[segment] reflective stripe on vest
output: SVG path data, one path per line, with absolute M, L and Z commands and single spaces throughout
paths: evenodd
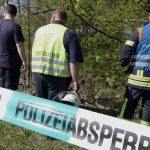
M 150 77 L 144 77 L 143 73 L 144 75 L 144 71 L 142 70 L 137 70 L 137 74 L 130 74 L 128 79 L 128 83 L 132 85 L 137 85 L 135 86 L 150 88 Z
M 61 77 L 69 77 L 70 75 L 70 73 L 68 61 L 68 55 L 64 47 L 63 40 L 65 31 L 68 29 L 62 25 L 58 24 L 50 24 L 48 25 L 47 25 L 38 29 L 35 35 L 35 37 L 32 50 L 32 72 L 36 72 L 51 75 Z
M 150 63 L 140 62 L 132 62 L 131 66 L 139 66 L 139 68 L 142 67 L 140 68 L 144 67 L 149 68 L 150 67 Z
M 134 41 L 128 40 L 124 43 L 127 45 L 132 47 L 135 43 Z
M 62 77 L 64 77 L 69 74 L 69 71 L 67 70 L 61 69 L 63 70 L 56 68 L 52 67 L 43 65 L 32 65 L 32 66 L 36 71 L 41 73 L 44 74 L 53 74 L 53 72 L 58 73 L 56 74 L 61 74 Z M 42 69 L 42 73 L 41 71 Z
M 150 88 L 150 83 L 145 82 L 141 81 L 137 81 L 129 78 L 128 81 L 129 84 L 134 85 L 141 87 L 145 87 Z
M 149 38 L 150 30 L 150 24 L 149 24 L 147 25 L 146 25 L 142 27 L 137 29 L 138 32 L 139 42 L 137 49 L 133 55 L 132 59 L 131 64 L 133 70 L 141 70 L 150 71 L 150 36 Z
M 35 63 L 36 64 L 38 62 L 48 62 L 50 64 L 55 64 L 59 65 L 64 66 L 64 67 L 68 65 L 68 63 L 66 62 L 64 62 L 50 58 L 40 57 L 34 57 L 32 58 L 33 64 Z
M 150 55 L 135 55 L 134 54 L 133 59 L 146 59 L 144 60 L 149 59 L 150 59 Z

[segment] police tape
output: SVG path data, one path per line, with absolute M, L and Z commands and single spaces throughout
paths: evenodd
M 45 135 L 79 146 L 83 148 L 94 150 L 150 150 L 150 127 L 145 126 L 127 121 L 93 112 L 86 110 L 63 104 L 52 101 L 21 93 L 2 88 L 0 88 L 0 119 L 7 122 L 20 126 L 25 128 Z

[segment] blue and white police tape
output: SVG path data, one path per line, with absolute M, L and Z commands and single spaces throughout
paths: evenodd
M 53 137 L 60 140 L 82 147 L 87 149 L 96 150 L 150 150 L 150 127 L 134 123 L 116 118 L 100 114 L 82 109 L 67 105 L 51 101 L 33 96 L 1 88 L 0 87 L 0 119 L 7 122 L 23 127 L 42 134 Z

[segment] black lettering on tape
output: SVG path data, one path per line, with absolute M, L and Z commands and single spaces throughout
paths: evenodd
M 112 127 L 111 127 L 107 125 L 103 125 L 101 131 L 99 143 L 99 144 L 97 145 L 102 146 L 103 142 L 104 139 L 108 139 L 111 138 L 113 130 Z M 108 131 L 108 133 L 107 134 L 104 132 Z
M 75 137 L 76 131 L 76 119 L 73 117 L 72 117 L 69 122 L 66 130 L 66 133 L 68 133 L 72 132 L 72 136 Z
M 65 115 L 62 123 L 62 132 L 64 132 L 66 128 L 66 122 L 68 118 L 69 117 Z
M 136 145 L 138 138 L 138 136 L 134 133 L 127 131 L 125 135 L 123 147 L 123 150 L 128 150 L 128 146 L 129 146 L 131 150 L 136 150 Z M 131 139 L 131 136 L 133 140 L 131 141 L 128 140 Z
M 138 150 L 150 150 L 150 137 L 141 136 L 139 144 Z
M 26 105 L 24 112 L 24 120 L 25 120 L 31 121 L 33 115 L 33 111 L 34 107 L 30 107 L 29 105 Z M 29 111 L 29 116 L 28 114 Z
M 112 139 L 111 148 L 111 150 L 121 150 L 121 149 L 116 147 L 116 142 L 120 142 L 121 144 L 122 140 L 122 139 L 118 137 L 117 136 L 118 133 L 124 134 L 125 131 L 117 128 L 115 128 L 114 131 Z
M 54 121 L 53 128 L 57 130 L 59 130 L 61 129 L 56 127 L 58 126 L 56 125 L 61 124 L 61 120 L 58 118 L 59 114 L 56 114 L 55 118 L 54 116 Z M 61 114 L 61 116 L 62 116 L 62 115 Z
M 40 124 L 43 124 L 45 119 L 45 115 L 46 111 L 44 109 L 42 112 Z
M 38 108 L 35 108 L 33 115 L 33 122 L 36 123 L 40 123 L 36 120 L 37 118 L 37 114 Z
M 99 130 L 100 128 L 100 124 L 98 122 L 94 121 L 90 124 L 89 130 L 90 130 L 92 134 L 88 134 L 87 139 L 89 143 L 94 144 L 98 141 L 98 135 L 95 130 Z M 94 137 L 93 139 L 91 138 Z M 93 135 L 93 136 L 92 137 L 92 135 Z
M 21 101 L 20 101 L 17 106 L 16 110 L 15 117 L 18 117 L 18 113 L 23 111 L 25 107 L 25 104 Z
M 83 118 L 80 118 L 78 126 L 76 138 L 83 140 L 86 138 L 87 134 L 88 120 Z
M 51 113 L 47 118 L 44 124 L 45 126 L 50 127 L 51 127 L 49 124 L 51 120 L 53 115 L 55 114 L 53 113 Z

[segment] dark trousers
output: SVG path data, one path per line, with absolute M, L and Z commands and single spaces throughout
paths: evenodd
M 51 100 L 55 100 L 55 98 L 59 92 L 64 91 L 68 91 L 69 86 L 71 81 L 71 80 L 70 76 L 69 78 L 58 77 L 47 75 L 42 74 L 38 73 L 35 73 L 35 77 L 36 91 L 36 95 L 39 97 Z
M 19 82 L 20 72 L 20 68 L 14 69 L 8 69 L 0 67 L 0 87 L 1 87 L 13 90 L 17 90 Z
M 142 107 L 140 113 L 140 119 L 146 122 L 150 122 L 150 90 L 137 89 L 133 87 L 127 86 L 125 94 L 125 102 L 122 109 L 122 114 L 123 116 L 121 117 L 128 119 L 132 119 L 136 108 L 139 103 L 140 100 L 142 100 Z

